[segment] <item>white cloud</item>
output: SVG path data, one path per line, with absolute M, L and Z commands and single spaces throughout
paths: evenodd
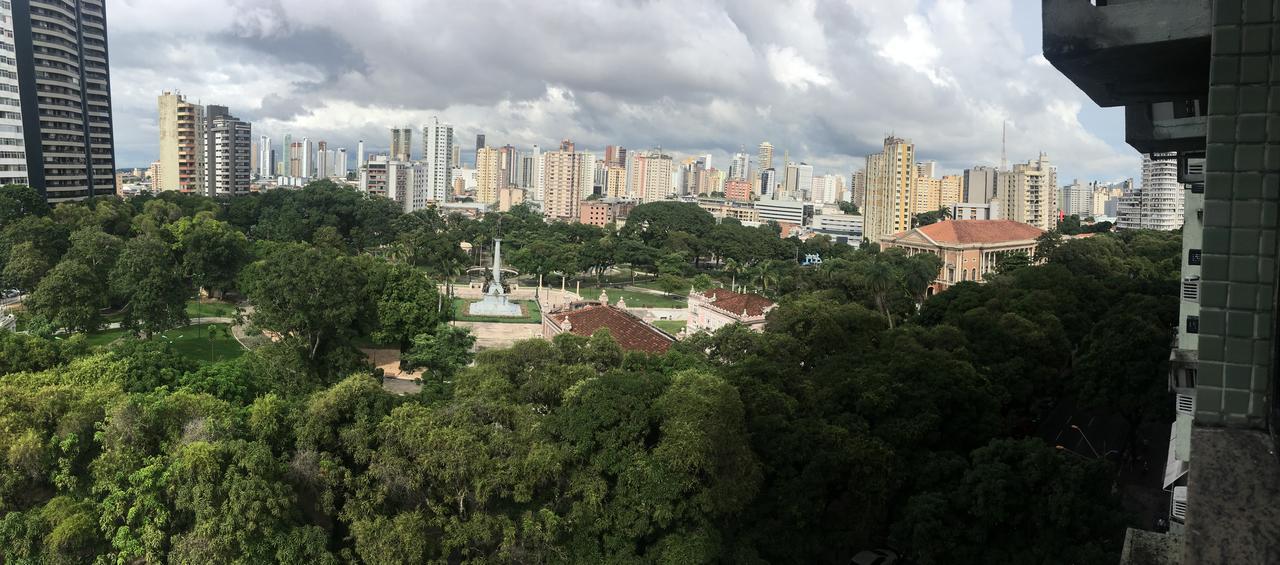
M 1133 175 L 1134 152 L 1116 149 L 1082 125 L 1079 114 L 1089 101 L 1024 41 L 1024 27 L 1038 23 L 1015 17 L 1014 0 L 795 0 L 571 0 L 566 2 L 365 0 L 357 8 L 342 0 L 108 0 L 118 159 L 124 165 L 144 164 L 155 158 L 155 95 L 175 88 L 205 102 L 225 104 L 255 122 L 256 133 L 304 135 L 343 147 L 363 138 L 376 150 L 388 144 L 387 126 L 423 123 L 435 115 L 454 124 L 462 138 L 484 131 L 491 143 L 550 146 L 567 137 L 596 150 L 611 142 L 637 148 L 659 145 L 680 155 L 712 153 L 720 163 L 729 152 L 767 140 L 796 158 L 845 174 L 891 132 L 914 140 L 921 158 L 938 159 L 946 170 L 999 161 L 1001 125 L 1009 122 L 1010 161 L 1027 160 L 1042 150 L 1072 174 L 1109 178 Z

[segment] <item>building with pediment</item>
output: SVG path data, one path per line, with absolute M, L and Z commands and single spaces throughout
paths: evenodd
M 881 237 L 880 244 L 882 249 L 901 248 L 909 255 L 920 253 L 932 253 L 942 258 L 943 264 L 938 277 L 930 289 L 930 294 L 936 294 L 959 282 L 968 281 L 983 282 L 986 275 L 995 270 L 1001 257 L 1016 253 L 1024 253 L 1029 257 L 1034 256 L 1037 239 L 1045 231 L 1035 226 L 1009 220 L 955 220 L 940 222 Z

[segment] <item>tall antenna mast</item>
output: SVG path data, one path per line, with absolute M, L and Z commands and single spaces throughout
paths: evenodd
M 1002 124 L 1002 142 L 1001 165 L 1001 170 L 1007 170 L 1007 155 L 1006 151 L 1007 143 L 1007 119 Z

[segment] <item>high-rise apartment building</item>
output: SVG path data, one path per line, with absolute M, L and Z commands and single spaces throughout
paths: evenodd
M 544 166 L 543 195 L 543 211 L 546 218 L 559 221 L 573 221 L 578 219 L 583 170 L 581 154 L 576 152 L 574 145 L 570 140 L 563 140 L 558 151 L 548 152 L 543 155 Z
M 301 143 L 300 152 L 300 174 L 296 175 L 305 178 L 313 178 L 315 165 L 314 160 L 314 150 L 312 142 L 308 137 L 304 137 Z
M 79 0 L 75 2 L 47 0 L 13 0 L 0 3 L 0 15 L 5 25 L 0 40 L 0 65 L 8 72 L 0 98 L 0 139 L 0 179 L 9 182 L 24 180 L 53 203 L 115 193 L 115 166 L 105 7 L 105 0 Z
M 602 194 L 606 197 L 615 198 L 621 198 L 626 196 L 626 168 L 618 165 L 607 165 L 605 171 L 605 181 Z
M 773 199 L 776 193 L 777 181 L 777 174 L 775 169 L 771 168 L 766 168 L 760 170 L 759 181 L 759 195 L 763 198 Z
M 761 143 L 758 148 L 757 165 L 758 169 L 762 171 L 768 169 L 774 168 L 773 161 L 774 147 L 767 141 Z
M 1057 168 L 1050 163 L 1046 155 L 1042 153 L 1037 159 L 1013 165 L 1012 171 L 996 175 L 1009 179 L 1003 183 L 997 178 L 997 183 L 1003 210 L 1007 214 L 1006 218 L 1035 226 L 1047 231 L 1053 229 L 1057 224 L 1058 201 Z
M 431 123 L 423 127 L 424 162 L 427 176 L 422 189 L 425 193 L 422 200 L 426 202 L 446 202 L 451 189 L 454 164 L 452 160 L 453 148 L 455 143 L 453 126 L 433 118 Z M 483 142 L 483 136 L 479 136 L 479 140 Z
M 483 147 L 477 150 L 476 161 L 476 192 L 475 197 L 477 202 L 488 203 L 497 203 L 499 188 L 506 188 L 506 183 L 501 180 L 502 173 L 501 162 L 501 151 L 497 148 Z
M 977 166 L 970 169 L 965 169 L 963 177 L 963 193 L 962 198 L 965 203 L 974 204 L 986 204 L 998 196 L 997 185 L 997 177 L 998 169 L 987 166 Z
M 390 156 L 391 160 L 407 162 L 411 160 L 412 148 L 412 129 L 409 125 L 402 128 L 395 127 L 391 128 L 391 143 Z
M 1176 155 L 1160 154 L 1148 154 L 1143 156 L 1141 187 L 1130 191 L 1121 197 L 1118 209 L 1116 229 L 1137 229 L 1172 230 L 1182 227 L 1184 220 L 1185 186 L 1178 182 Z
M 909 140 L 888 136 L 884 141 L 882 152 L 867 156 L 866 161 L 866 172 L 865 205 L 862 210 L 864 217 L 864 237 L 871 241 L 879 241 L 880 237 L 911 229 L 911 220 L 915 210 L 915 199 L 917 188 L 917 175 L 914 146 Z
M 1059 203 L 1060 210 L 1066 215 L 1075 215 L 1082 218 L 1092 217 L 1094 184 L 1087 185 L 1076 179 L 1069 185 L 1063 187 Z
M 852 172 L 850 185 L 851 201 L 857 208 L 861 209 L 865 206 L 866 186 L 866 169 L 865 168 Z
M 29 184 L 22 116 L 20 112 L 0 112 L 0 184 Z M 11 56 L 0 57 L 0 88 L 4 93 L 20 93 L 17 61 Z M 11 3 L 0 4 L 0 47 L 10 54 L 14 53 L 14 21 Z M 17 96 L 5 95 L 7 105 L 20 107 L 21 103 Z
M 960 175 L 944 175 L 941 179 L 939 199 L 941 208 L 948 208 L 953 204 L 963 201 L 963 177 Z
M 249 193 L 252 172 L 250 165 L 251 158 L 252 128 L 251 124 L 231 115 L 225 106 L 209 105 L 206 110 L 206 121 L 204 150 L 205 154 L 204 193 L 209 196 L 240 195 Z
M 917 171 L 917 175 L 922 178 L 932 178 L 936 177 L 937 161 L 924 161 L 916 163 Z
M 941 201 L 942 181 L 938 178 L 920 176 L 916 180 L 916 191 L 913 204 L 913 214 L 918 214 L 938 210 L 942 205 Z
M 316 156 L 315 177 L 320 178 L 327 178 L 329 175 L 329 152 L 326 141 L 319 141 L 316 145 Z
M 282 139 L 281 150 L 277 160 L 277 176 L 295 176 L 295 160 L 294 162 L 295 152 L 294 145 L 291 134 L 285 134 Z
M 621 146 L 613 145 L 607 145 L 605 149 L 604 160 L 606 167 L 626 167 L 626 160 L 627 150 Z
M 204 189 L 204 164 L 205 120 L 203 107 L 186 101 L 182 95 L 165 91 L 158 98 L 159 160 L 159 176 L 153 180 L 153 190 L 158 191 L 197 191 Z
M 813 181 L 813 170 L 812 166 L 804 163 L 787 163 L 784 181 L 784 189 L 781 195 L 788 198 L 801 199 L 813 199 L 807 197 L 812 189 Z
M 258 168 L 257 173 L 260 178 L 266 178 L 272 176 L 272 169 L 273 153 L 270 136 L 262 135 L 259 140 L 258 147 Z
M 487 145 L 484 134 L 477 134 L 475 140 L 475 151 L 478 152 L 479 150 Z
M 631 157 L 634 164 L 631 168 L 631 180 L 630 184 L 633 195 L 643 203 L 655 202 L 667 199 L 675 192 L 672 184 L 673 162 L 671 156 L 664 154 L 659 150 L 652 150 L 645 153 Z
M 728 178 L 737 180 L 749 178 L 749 156 L 745 151 L 741 150 L 736 153 L 731 161 L 728 173 Z
M 819 176 L 813 178 L 812 185 L 811 196 L 810 200 L 816 203 L 821 203 L 830 204 L 844 199 L 844 189 L 845 181 L 843 176 L 827 174 Z

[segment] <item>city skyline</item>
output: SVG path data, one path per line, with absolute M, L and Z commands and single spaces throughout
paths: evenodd
M 564 137 L 598 154 L 609 144 L 641 149 L 657 146 L 675 156 L 711 154 L 718 169 L 726 170 L 734 152 L 766 140 L 822 173 L 850 174 L 887 134 L 910 138 L 919 146 L 921 159 L 937 160 L 943 173 L 1000 161 L 1002 123 L 1009 122 L 1009 161 L 1027 160 L 1044 151 L 1060 166 L 1060 179 L 1113 180 L 1138 176 L 1140 156 L 1125 145 L 1115 110 L 1099 110 L 1039 56 L 1039 8 L 1001 0 L 960 4 L 949 0 L 848 6 L 824 2 L 787 7 L 695 5 L 673 21 L 676 5 L 660 2 L 642 11 L 628 4 L 516 8 L 531 31 L 570 28 L 562 38 L 530 37 L 528 49 L 515 51 L 450 43 L 466 30 L 448 31 L 439 42 L 412 42 L 405 21 L 449 21 L 466 15 L 430 14 L 430 6 L 408 6 L 391 22 L 386 7 L 374 3 L 357 18 L 331 17 L 340 8 L 321 2 L 301 11 L 291 2 L 245 8 L 218 1 L 183 7 L 147 0 L 111 1 L 118 162 L 123 166 L 146 166 L 156 155 L 155 93 L 174 89 L 202 102 L 230 105 L 261 134 L 278 138 L 285 133 L 329 141 L 330 147 L 353 147 L 363 138 L 372 154 L 390 149 L 390 126 L 427 124 L 433 115 L 454 125 L 461 141 L 483 132 L 497 145 L 552 147 Z M 404 49 L 424 61 L 410 69 L 392 61 L 384 44 L 400 39 Z M 620 28 L 630 17 L 655 22 L 657 32 L 641 36 Z M 178 40 L 195 11 L 205 26 L 191 40 Z M 602 27 L 584 25 L 606 8 L 616 16 Z M 678 33 L 691 24 L 706 31 L 693 40 Z M 509 24 L 477 33 L 501 35 Z M 562 54 L 567 64 L 548 64 Z

